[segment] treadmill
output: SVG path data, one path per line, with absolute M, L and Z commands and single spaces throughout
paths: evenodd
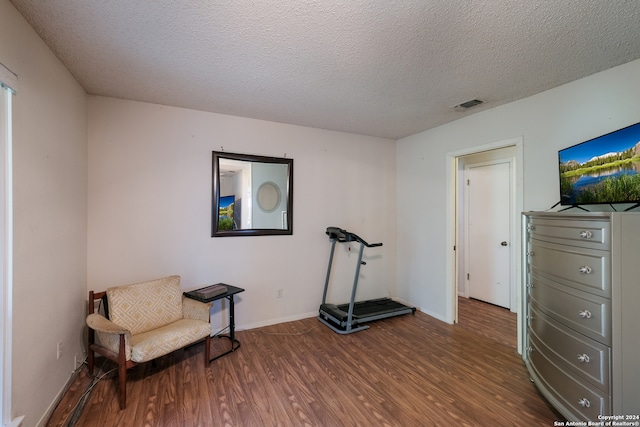
M 382 298 L 364 301 L 356 302 L 355 298 L 361 265 L 367 265 L 362 259 L 365 246 L 369 248 L 382 246 L 382 243 L 370 244 L 356 234 L 337 227 L 328 227 L 326 232 L 331 242 L 331 249 L 324 290 L 318 318 L 321 322 L 339 334 L 348 334 L 369 328 L 368 322 L 411 313 L 415 314 L 416 308 L 407 306 L 389 298 Z M 350 302 L 338 305 L 326 303 L 326 299 L 336 243 L 345 243 L 355 242 L 360 243 L 358 259 L 351 295 Z

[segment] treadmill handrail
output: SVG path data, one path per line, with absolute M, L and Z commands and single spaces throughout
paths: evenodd
M 356 241 L 362 244 L 367 247 L 378 247 L 383 245 L 383 243 L 376 243 L 370 244 L 356 234 L 337 227 L 327 227 L 326 233 L 330 239 L 335 240 L 339 242 L 345 242 Z

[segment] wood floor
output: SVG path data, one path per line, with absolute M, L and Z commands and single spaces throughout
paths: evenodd
M 516 316 L 507 310 L 472 300 L 460 299 L 460 324 L 452 326 L 420 313 L 374 322 L 368 330 L 345 336 L 334 333 L 314 318 L 238 332 L 242 346 L 236 352 L 215 361 L 205 368 L 202 343 L 130 370 L 128 374 L 127 409 L 119 410 L 113 373 L 97 383 L 82 405 L 78 403 L 91 381 L 84 370 L 66 394 L 49 421 L 48 426 L 259 426 L 507 426 L 552 426 L 554 421 L 561 419 L 536 391 L 516 350 Z M 228 345 L 228 340 L 214 339 L 213 347 Z M 107 363 L 104 372 L 114 367 Z M 241 306 L 236 313 L 241 317 Z

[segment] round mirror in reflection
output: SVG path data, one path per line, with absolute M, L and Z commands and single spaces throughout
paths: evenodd
M 281 198 L 281 194 L 280 190 L 276 184 L 270 181 L 262 183 L 257 191 L 257 201 L 258 205 L 262 211 L 267 212 L 273 212 L 280 204 Z

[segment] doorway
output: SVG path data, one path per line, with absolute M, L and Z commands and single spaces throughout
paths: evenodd
M 448 253 L 446 277 L 447 295 L 447 318 L 453 323 L 458 323 L 458 296 L 468 296 L 468 289 L 466 279 L 466 262 L 465 253 L 466 249 L 465 220 L 466 204 L 464 186 L 465 182 L 464 177 L 465 166 L 487 162 L 509 161 L 511 165 L 509 177 L 509 191 L 511 196 L 509 216 L 509 238 L 499 240 L 498 245 L 507 240 L 507 247 L 510 252 L 509 261 L 509 309 L 517 315 L 517 352 L 522 353 L 522 319 L 520 283 L 521 260 L 519 255 L 521 242 L 520 228 L 521 220 L 520 213 L 523 209 L 522 191 L 523 173 L 523 141 L 521 137 L 487 144 L 453 152 L 447 153 L 447 232 L 447 247 L 451 249 Z

